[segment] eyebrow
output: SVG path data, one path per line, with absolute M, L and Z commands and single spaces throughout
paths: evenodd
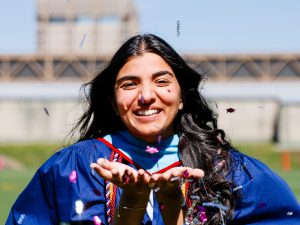
M 151 74 L 155 77 L 168 74 L 169 75 L 173 77 L 174 77 L 174 73 L 173 75 L 171 72 L 165 70 L 163 71 L 159 71 L 153 74 Z
M 133 75 L 128 75 L 123 77 L 122 77 L 116 81 L 117 86 L 118 85 L 124 81 L 127 80 L 131 80 L 138 79 L 138 77 Z M 171 76 L 174 77 L 174 76 L 175 75 L 170 72 L 165 70 L 163 71 L 159 71 L 152 74 L 152 76 L 155 78 L 163 75 L 167 75 L 166 74 Z

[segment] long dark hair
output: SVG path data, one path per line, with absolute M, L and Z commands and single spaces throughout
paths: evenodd
M 115 54 L 106 68 L 102 71 L 91 81 L 83 86 L 88 89 L 87 100 L 87 109 L 74 128 L 74 131 L 79 130 L 80 134 L 78 141 L 94 138 L 118 131 L 126 128 L 113 109 L 112 102 L 114 98 L 114 87 L 117 74 L 124 64 L 134 56 L 140 56 L 147 52 L 156 54 L 163 58 L 173 70 L 180 85 L 183 103 L 184 107 L 179 112 L 174 121 L 174 129 L 180 138 L 178 147 L 183 165 L 189 167 L 202 169 L 205 173 L 205 177 L 199 182 L 194 182 L 190 185 L 189 190 L 190 195 L 195 195 L 199 196 L 202 202 L 208 202 L 217 201 L 225 206 L 229 208 L 224 217 L 226 221 L 232 219 L 235 198 L 232 192 L 233 184 L 225 178 L 228 176 L 231 160 L 229 152 L 231 148 L 230 144 L 225 140 L 225 132 L 217 128 L 217 117 L 206 101 L 200 94 L 198 90 L 198 86 L 204 77 L 188 66 L 186 62 L 180 57 L 172 47 L 159 37 L 151 34 L 144 34 L 135 36 L 126 41 Z M 222 220 L 219 209 L 209 208 L 206 213 L 208 217 L 208 224 L 220 224 Z

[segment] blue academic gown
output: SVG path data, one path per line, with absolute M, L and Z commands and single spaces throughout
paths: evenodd
M 107 224 L 105 205 L 105 181 L 90 169 L 90 163 L 95 162 L 99 158 L 109 158 L 111 151 L 109 147 L 95 139 L 80 142 L 70 146 L 56 153 L 41 166 L 25 189 L 20 195 L 11 209 L 6 225 L 20 224 L 27 225 L 37 225 L 94 224 L 93 220 L 94 216 L 98 216 L 101 220 L 103 224 Z M 261 162 L 238 152 L 232 151 L 233 157 L 236 163 L 229 178 L 234 180 L 242 193 L 242 203 L 235 209 L 234 220 L 231 224 L 276 225 L 300 225 L 300 206 L 290 189 L 284 181 Z M 154 197 L 153 218 L 152 222 L 146 212 L 143 220 L 143 224 L 148 225 L 164 225 L 160 212 L 158 204 Z M 75 201 L 82 201 L 84 205 L 84 209 L 82 213 L 76 212 Z M 75 183 L 69 181 L 69 176 L 73 170 L 77 171 L 77 179 Z M 121 195 L 121 189 L 118 189 L 116 199 L 117 203 Z

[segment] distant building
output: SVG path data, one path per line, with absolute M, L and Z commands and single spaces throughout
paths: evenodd
M 38 49 L 38 54 L 57 54 L 61 55 L 74 54 L 79 54 L 105 56 L 110 55 L 129 37 L 138 32 L 138 25 L 137 14 L 135 9 L 133 0 L 45 0 L 37 0 L 37 13 L 38 27 L 37 31 Z

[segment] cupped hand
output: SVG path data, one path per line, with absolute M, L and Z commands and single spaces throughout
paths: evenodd
M 132 191 L 136 193 L 145 191 L 149 189 L 148 184 L 148 183 L 150 179 L 150 175 L 149 174 L 144 171 L 146 170 L 141 169 L 137 171 L 131 167 L 122 163 L 116 162 L 111 162 L 103 158 L 97 159 L 97 163 L 93 163 L 89 166 L 96 171 L 99 176 L 106 180 L 108 180 L 118 186 L 127 191 Z
M 159 190 L 160 192 L 164 192 L 168 194 L 172 194 L 174 192 L 178 191 L 180 187 L 179 186 L 181 178 L 186 179 L 199 179 L 205 176 L 203 170 L 199 169 L 195 169 L 188 167 L 175 167 L 171 169 L 170 169 L 165 172 L 161 174 L 156 174 L 152 175 L 148 183 L 149 187 L 154 189 L 155 190 Z

